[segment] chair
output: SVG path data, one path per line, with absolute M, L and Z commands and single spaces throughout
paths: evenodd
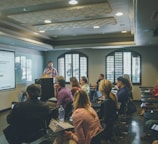
M 71 102 L 67 103 L 67 104 L 65 108 L 65 120 L 69 120 L 69 119 L 72 114 L 73 107 L 72 103 L 74 102 Z
M 103 133 L 104 129 L 101 129 L 100 131 L 96 133 L 96 134 L 92 139 L 90 144 L 101 144 L 101 140 Z

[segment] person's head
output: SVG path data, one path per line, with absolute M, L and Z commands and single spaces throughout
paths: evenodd
M 70 83 L 71 87 L 79 87 L 79 83 L 77 79 L 75 78 L 77 77 L 71 77 L 70 79 Z
M 119 88 L 123 87 L 127 85 L 127 79 L 125 79 L 125 78 L 121 76 L 117 78 L 117 84 L 118 88 Z
M 104 74 L 100 73 L 102 74 L 99 74 L 99 80 L 103 80 L 104 78 Z
M 56 79 L 56 81 L 60 88 L 61 87 L 65 87 L 65 82 L 66 84 L 65 79 L 63 76 L 57 76 Z
M 74 109 L 81 108 L 86 108 L 86 110 L 88 106 L 89 107 L 91 105 L 88 94 L 86 94 L 88 93 L 83 90 L 79 90 L 75 92 L 74 97 L 73 103 Z
M 39 98 L 41 94 L 41 90 L 39 85 L 35 84 L 32 84 L 30 85 L 26 88 L 27 96 L 28 99 L 32 99 L 33 100 L 38 99 L 38 96 Z
M 48 64 L 47 64 L 49 68 L 52 68 L 53 66 L 53 62 L 52 61 L 48 61 Z
M 110 93 L 112 89 L 112 84 L 109 80 L 105 79 L 103 81 L 102 79 L 99 85 L 99 91 L 103 94 L 109 96 Z
M 84 76 L 83 75 L 80 79 L 80 84 L 83 85 L 87 83 L 88 83 L 88 79 Z

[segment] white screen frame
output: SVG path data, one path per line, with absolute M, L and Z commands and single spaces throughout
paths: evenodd
M 16 86 L 15 70 L 15 53 L 14 51 L 0 50 L 0 91 L 2 90 L 6 90 L 15 88 Z

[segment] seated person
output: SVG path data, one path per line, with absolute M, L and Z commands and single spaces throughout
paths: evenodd
M 88 79 L 84 76 L 83 75 L 80 79 L 80 83 L 81 89 L 85 91 L 89 94 L 90 94 L 90 88 L 88 83 Z
M 56 138 L 53 144 L 62 144 L 67 142 L 68 140 L 68 143 L 71 142 L 71 144 L 90 144 L 92 138 L 101 128 L 100 122 L 97 114 L 93 108 L 92 109 L 91 104 L 89 98 L 89 97 L 85 91 L 84 90 L 76 91 L 76 92 L 74 96 L 73 107 L 74 105 L 74 111 L 72 115 L 72 117 L 74 128 L 74 132 L 70 131 L 65 131 L 65 134 Z
M 102 95 L 99 90 L 99 85 L 102 79 L 103 81 L 104 77 L 104 74 L 100 73 L 97 81 L 96 84 L 92 85 L 90 85 L 92 89 L 96 91 L 95 93 L 93 93 L 94 96 L 95 94 L 96 93 L 97 97 L 101 97 Z
M 127 79 L 126 87 L 127 85 L 129 92 L 129 97 L 131 101 L 133 100 L 132 87 L 133 87 L 132 84 L 131 80 L 128 74 L 124 74 L 123 76 L 126 80 Z
M 70 80 L 71 90 L 73 97 L 76 91 L 81 89 L 81 87 L 77 79 L 75 78 L 77 77 L 71 77 Z
M 72 96 L 71 90 L 65 86 L 66 83 L 64 78 L 63 76 L 60 76 L 56 77 L 56 84 L 54 84 L 54 87 L 55 95 L 57 99 L 57 104 L 56 104 L 58 108 L 61 104 L 65 109 L 66 107 L 66 105 L 71 102 L 72 102 L 73 99 Z
M 99 91 L 99 85 L 102 79 L 103 81 L 104 77 L 104 74 L 101 73 L 98 78 L 97 82 L 96 83 L 96 90 Z
M 146 140 L 144 139 L 149 138 L 152 134 L 151 135 L 151 130 L 154 124 L 158 125 L 158 120 L 150 119 L 149 120 L 145 120 L 144 125 L 144 131 L 145 135 L 140 138 Z
M 100 82 L 99 89 L 103 96 L 101 97 L 104 97 L 105 101 L 102 103 L 100 112 L 101 118 L 102 120 L 103 118 L 103 124 L 105 124 L 106 125 L 104 134 L 104 138 L 107 140 L 111 140 L 113 133 L 114 122 L 116 121 L 116 117 L 117 101 L 116 97 L 111 93 L 112 87 L 112 83 L 108 80 L 103 80 Z
M 154 105 L 153 103 L 144 102 L 146 103 L 142 103 L 140 107 L 142 108 L 142 109 L 139 115 L 142 116 L 143 116 L 146 110 L 147 110 L 147 106 L 153 106 L 151 105 L 155 106 Z M 151 91 L 151 96 L 153 96 L 153 101 L 155 97 L 156 99 L 158 95 L 158 86 L 156 86 L 152 89 L 149 89 L 150 93 Z M 149 99 L 150 99 L 150 98 L 149 97 Z
M 45 103 L 38 100 L 38 98 L 40 95 L 40 89 L 36 84 L 32 84 L 28 86 L 26 90 L 27 97 L 27 101 L 23 102 L 20 102 L 16 103 L 9 115 L 7 117 L 7 121 L 9 125 L 8 130 L 9 133 L 5 133 L 5 129 L 4 132 L 5 136 L 9 143 L 14 144 L 21 144 L 24 140 L 28 138 L 34 134 L 38 133 L 39 130 L 44 127 L 45 122 L 49 123 L 49 108 Z
M 118 90 L 116 95 L 117 95 L 118 102 L 120 102 L 121 103 L 119 111 L 119 114 L 122 114 L 126 112 L 126 108 L 128 100 L 129 100 L 129 96 L 128 93 L 129 91 L 127 85 L 126 87 L 127 80 L 123 77 L 118 77 L 117 80 L 117 84 Z

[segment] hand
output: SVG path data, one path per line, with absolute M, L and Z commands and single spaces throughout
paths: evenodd
M 71 131 L 65 131 L 64 136 L 65 138 L 70 139 L 71 139 L 73 132 Z
M 58 84 L 54 84 L 54 88 L 56 89 L 60 86 Z

